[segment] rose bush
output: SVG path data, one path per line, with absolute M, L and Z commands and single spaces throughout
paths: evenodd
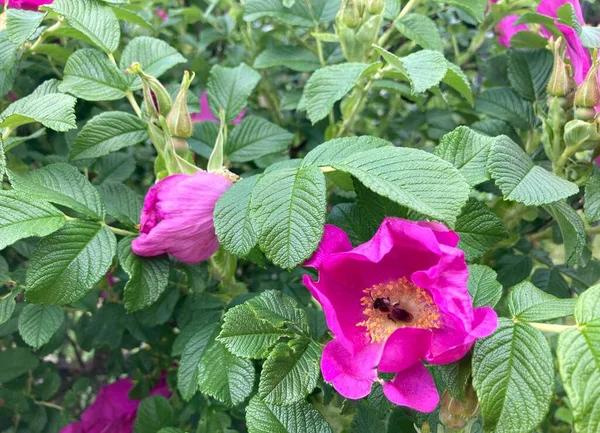
M 600 117 L 598 5 L 578 0 L 507 1 L 337 0 L 9 0 L 0 3 L 0 433 L 394 433 L 398 432 L 475 433 L 591 433 L 600 431 L 600 284 Z

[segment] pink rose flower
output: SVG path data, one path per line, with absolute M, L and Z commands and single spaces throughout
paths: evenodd
M 373 381 L 380 381 L 378 373 L 396 373 L 392 380 L 383 382 L 383 392 L 391 402 L 425 412 L 433 411 L 439 402 L 439 396 L 432 377 L 421 361 L 433 364 L 445 364 L 459 360 L 469 351 L 476 339 L 488 336 L 497 328 L 497 315 L 491 307 L 473 308 L 467 285 L 468 272 L 463 251 L 456 247 L 460 237 L 440 223 L 410 221 L 398 218 L 386 218 L 373 239 L 353 249 L 345 232 L 328 224 L 319 248 L 305 264 L 318 270 L 318 281 L 306 275 L 303 282 L 323 308 L 328 326 L 335 338 L 326 345 L 323 352 L 321 367 L 324 379 L 346 398 L 359 399 L 369 395 Z
M 177 174 L 166 177 L 154 185 L 147 193 L 141 215 L 140 236 L 132 242 L 132 251 L 139 256 L 154 256 L 167 253 L 179 260 L 191 264 L 195 264 L 206 260 L 216 252 L 219 247 L 213 223 L 213 213 L 216 202 L 231 185 L 231 181 L 220 175 L 199 170 L 195 175 Z
M 103 387 L 99 392 L 94 402 L 85 410 L 81 416 L 81 421 L 69 424 L 62 429 L 60 433 L 132 433 L 137 411 L 140 401 L 129 399 L 129 391 L 133 388 L 134 384 L 129 378 L 125 378 Z M 151 391 L 150 395 L 161 395 L 169 399 L 171 394 L 164 378 L 162 378 L 156 387 Z
M 574 73 L 574 81 L 579 85 L 583 82 L 591 66 L 591 57 L 589 52 L 583 45 L 576 31 L 572 28 L 556 21 L 555 23 L 558 29 L 563 35 L 567 46 L 566 53 L 572 64 Z M 568 3 L 572 4 L 579 23 L 583 25 L 585 24 L 579 0 L 542 0 L 537 9 L 538 13 L 554 18 L 558 18 L 557 12 L 560 7 Z M 540 32 L 544 37 L 549 38 L 552 36 L 550 32 L 542 26 Z
M 52 3 L 54 0 L 8 0 L 8 7 L 20 9 L 31 10 L 37 11 L 40 6 Z
M 191 114 L 192 122 L 196 123 L 208 121 L 220 123 L 218 119 L 212 114 L 208 100 L 207 93 L 205 89 L 202 94 L 200 98 L 201 112 Z M 243 109 L 239 115 L 232 123 L 235 125 L 239 124 L 246 114 L 246 109 Z
M 162 21 L 166 21 L 168 19 L 168 15 L 166 11 L 164 9 L 160 8 L 159 7 L 156 11 L 156 15 L 160 17 Z
M 509 47 L 511 46 L 510 41 L 515 34 L 519 32 L 528 30 L 527 24 L 519 24 L 515 25 L 515 23 L 518 19 L 520 15 L 508 15 L 501 20 L 498 24 L 496 28 L 497 39 L 500 44 Z

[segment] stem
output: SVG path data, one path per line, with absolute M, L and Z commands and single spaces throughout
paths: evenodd
M 51 26 L 42 32 L 38 38 L 29 49 L 29 51 L 33 53 L 45 40 L 45 39 L 61 27 L 63 23 L 63 21 L 62 17 L 61 17 L 58 22 Z
M 336 171 L 336 169 L 330 166 L 323 166 L 318 168 L 320 168 L 320 169 L 323 173 L 332 172 Z
M 418 5 L 421 0 L 409 0 L 407 4 L 403 8 L 399 14 L 392 22 L 388 29 L 384 32 L 378 40 L 376 44 L 383 47 L 393 32 L 398 21 L 405 16 L 417 5 Z
M 535 328 L 545 332 L 559 333 L 564 331 L 568 329 L 573 329 L 577 327 L 574 325 L 566 325 L 552 324 L 532 322 L 526 322 L 530 325 Z
M 140 107 L 135 99 L 132 92 L 131 91 L 127 91 L 126 93 L 126 97 L 138 117 L 138 118 L 142 118 L 142 115 Z
M 323 52 L 322 43 L 320 39 L 316 38 L 315 38 L 318 56 L 321 66 L 324 67 L 326 66 L 326 63 Z M 329 123 L 332 127 L 335 123 L 335 118 L 333 110 L 333 109 L 329 111 Z M 314 29 L 314 32 L 317 33 L 319 32 L 319 27 L 317 24 Z
M 106 226 L 109 230 L 115 234 L 123 236 L 137 236 L 138 234 L 139 233 L 132 232 L 127 230 L 121 229 L 106 225 Z
M 142 116 L 141 110 L 131 91 L 126 91 L 125 95 L 130 104 L 137 116 L 138 116 L 141 120 Z M 107 56 L 110 61 L 113 65 L 117 66 L 117 64 L 113 54 L 108 52 Z
M 4 141 L 10 136 L 13 131 L 13 128 L 9 127 L 7 127 L 2 134 L 2 141 Z M 7 147 L 5 147 L 4 150 L 6 151 L 11 150 Z
M 376 78 L 380 78 L 377 73 L 376 75 L 369 79 L 369 80 L 365 87 L 361 89 L 359 98 L 352 110 L 349 117 L 343 122 L 341 127 L 336 136 L 336 137 L 340 137 L 348 130 L 349 126 L 353 123 L 354 119 L 358 113 L 362 111 L 364 103 L 365 103 L 367 94 L 370 90 Z
M 60 406 L 53 403 L 41 401 L 35 401 L 34 399 L 34 403 L 37 405 L 43 406 L 55 409 L 63 412 L 64 408 Z
M 457 65 L 460 66 L 470 59 L 481 46 L 485 40 L 486 34 L 493 28 L 495 23 L 493 21 L 485 25 L 484 23 L 475 36 L 472 40 L 470 45 L 468 49 L 457 61 Z

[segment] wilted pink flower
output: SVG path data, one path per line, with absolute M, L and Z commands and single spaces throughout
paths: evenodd
M 528 30 L 527 24 L 519 24 L 515 25 L 515 23 L 518 19 L 520 15 L 508 15 L 501 20 L 498 24 L 496 28 L 497 39 L 500 44 L 510 48 L 510 41 L 515 34 L 519 32 Z
M 184 262 L 193 264 L 205 261 L 216 252 L 219 247 L 213 223 L 213 213 L 216 202 L 231 185 L 231 181 L 220 175 L 203 171 L 199 171 L 193 175 L 183 174 L 175 174 L 162 179 L 149 190 L 146 196 L 141 216 L 140 236 L 133 241 L 132 248 L 134 253 L 141 256 L 154 256 L 167 253 Z
M 37 11 L 40 6 L 52 3 L 54 0 L 8 0 L 8 7 L 13 8 Z
M 196 123 L 208 121 L 215 122 L 219 123 L 219 120 L 212 114 L 208 100 L 207 94 L 204 90 L 200 98 L 201 112 L 191 114 L 192 122 Z M 236 119 L 232 123 L 235 125 L 239 124 L 244 117 L 246 113 L 246 109 L 243 109 Z
M 583 82 L 591 66 L 591 59 L 589 51 L 583 45 L 577 33 L 573 28 L 555 21 L 557 28 L 563 35 L 565 39 L 567 47 L 566 53 L 573 67 L 574 77 L 575 82 L 579 85 Z M 564 5 L 568 3 L 572 4 L 576 17 L 581 25 L 585 24 L 579 0 L 542 0 L 537 9 L 538 13 L 554 18 L 558 18 L 558 10 Z M 540 32 L 545 38 L 550 38 L 552 35 L 546 28 L 542 26 Z
M 156 15 L 160 17 L 162 21 L 166 21 L 168 19 L 168 15 L 166 11 L 164 9 L 160 8 L 159 7 L 156 11 Z
M 125 378 L 103 387 L 99 392 L 95 400 L 83 413 L 79 422 L 72 423 L 63 428 L 60 433 L 132 433 L 137 411 L 140 401 L 129 399 L 129 391 L 133 388 L 134 384 L 129 378 Z M 161 395 L 167 398 L 171 395 L 164 378 L 162 378 L 156 387 L 151 391 L 150 395 Z
M 323 308 L 328 326 L 335 338 L 326 345 L 323 352 L 321 367 L 324 379 L 346 398 L 359 399 L 369 394 L 373 382 L 379 381 L 378 372 L 396 374 L 392 380 L 383 382 L 383 392 L 391 402 L 425 412 L 433 411 L 438 404 L 439 396 L 432 377 L 421 361 L 433 364 L 444 364 L 459 360 L 468 352 L 476 339 L 490 335 L 497 328 L 497 315 L 490 307 L 474 308 L 467 287 L 468 270 L 462 250 L 456 248 L 460 237 L 440 223 L 414 222 L 398 218 L 386 218 L 373 239 L 353 249 L 347 236 L 341 229 L 327 225 L 319 248 L 305 264 L 318 270 L 318 281 L 304 275 L 304 283 Z

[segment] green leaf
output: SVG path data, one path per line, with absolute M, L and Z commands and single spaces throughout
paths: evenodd
M 236 406 L 241 403 L 249 396 L 252 391 L 255 379 L 255 372 L 252 361 L 239 358 L 231 354 L 223 344 L 216 342 L 206 351 L 199 364 L 199 387 L 201 392 L 209 395 L 221 401 L 229 406 Z
M 508 305 L 511 315 L 515 318 L 522 321 L 545 321 L 573 315 L 575 304 L 575 299 L 560 299 L 542 291 L 529 282 L 525 281 L 512 288 L 508 295 Z
M 368 188 L 376 193 L 413 210 L 453 225 L 468 197 L 469 187 L 465 180 L 451 164 L 430 153 L 421 150 L 406 148 L 383 147 L 352 154 L 340 161 L 331 164 L 334 168 L 350 174 L 355 177 Z
M 129 23 L 144 27 L 149 30 L 154 30 L 152 23 L 138 13 L 133 10 L 126 9 L 125 7 L 120 7 L 115 5 L 111 5 L 112 9 L 116 16 L 120 21 L 125 21 Z
M 486 266 L 475 264 L 468 265 L 469 271 L 469 276 L 467 285 L 469 293 L 473 300 L 473 307 L 489 306 L 494 307 L 501 298 L 503 291 L 502 285 L 497 280 L 497 275 L 494 270 Z
M 325 177 L 319 168 L 315 166 L 298 168 L 286 168 L 265 173 L 259 179 L 254 189 L 251 204 L 251 216 L 258 238 L 260 248 L 274 264 L 284 268 L 291 269 L 306 259 L 315 251 L 322 236 L 326 210 L 326 190 Z
M 348 137 L 332 139 L 318 146 L 309 152 L 303 160 L 303 166 L 309 165 L 326 166 L 339 162 L 352 155 L 358 152 L 392 146 L 390 142 L 376 137 L 368 136 L 363 136 L 359 137 Z
M 136 167 L 136 163 L 132 155 L 124 153 L 112 153 L 98 159 L 93 166 L 93 170 L 99 175 L 93 180 L 96 185 L 106 182 L 121 182 L 127 180 L 133 173 Z
M 139 222 L 143 203 L 143 198 L 137 193 L 122 183 L 116 182 L 105 182 L 96 188 L 105 203 L 107 214 L 113 217 L 129 228 L 134 229 Z
M 64 69 L 64 75 L 62 83 L 59 87 L 61 91 L 70 93 L 79 98 L 90 101 L 108 101 L 124 98 L 129 86 L 129 78 L 100 51 L 93 49 L 79 49 L 69 57 Z
M 218 136 L 219 132 L 219 124 L 211 121 L 204 121 L 204 122 L 195 123 L 193 136 L 188 141 L 192 150 L 206 159 L 209 159 Z
M 566 202 L 560 201 L 544 207 L 553 217 L 557 222 L 560 228 L 563 240 L 565 255 L 565 263 L 569 266 L 574 266 L 582 261 L 587 242 L 587 236 L 584 224 L 578 213 Z
M 17 45 L 21 45 L 32 37 L 46 15 L 46 12 L 39 12 L 24 10 L 17 8 L 9 8 L 7 12 L 6 20 L 6 32 L 9 40 Z
M 598 349 L 600 345 L 600 285 L 596 285 L 586 290 L 577 300 L 575 311 L 575 316 L 578 326 L 563 332 L 559 335 L 557 351 L 560 375 L 572 409 L 576 432 L 592 432 L 600 430 L 600 413 L 597 408 L 600 400 L 600 353 Z
M 570 298 L 571 294 L 569 285 L 558 269 L 554 267 L 550 268 L 552 269 L 537 268 L 531 278 L 532 284 L 544 291 L 560 298 Z
M 48 8 L 65 17 L 69 25 L 82 33 L 96 45 L 104 51 L 108 53 L 115 51 L 118 47 L 121 36 L 119 22 L 112 9 L 107 5 L 97 0 L 55 0 Z
M 286 324 L 292 324 L 298 329 L 307 333 L 310 331 L 307 323 L 306 313 L 298 307 L 296 303 L 291 297 L 287 296 L 280 292 L 275 290 L 268 290 L 253 298 L 245 303 L 246 306 L 256 313 L 259 318 L 268 322 L 276 327 L 280 327 Z
M 19 316 L 18 321 L 19 333 L 25 342 L 34 348 L 39 348 L 48 342 L 52 336 L 60 327 L 64 319 L 64 313 L 61 307 L 55 306 L 46 306 L 38 304 L 27 304 Z
M 39 362 L 37 357 L 28 349 L 19 347 L 14 348 L 7 348 L 7 350 L 0 352 L 0 364 L 2 367 L 0 370 L 0 383 L 5 383 L 18 377 L 36 368 Z
M 406 76 L 411 85 L 412 94 L 422 93 L 433 87 L 438 85 L 445 77 L 449 67 L 449 63 L 445 58 L 443 54 L 437 51 L 429 50 L 421 50 L 404 57 L 399 57 L 387 51 L 381 47 L 374 45 L 374 49 L 393 67 Z
M 468 101 L 471 106 L 474 104 L 473 96 L 473 92 L 471 88 L 471 84 L 469 80 L 460 67 L 448 61 L 447 63 L 448 69 L 442 81 L 442 82 L 446 84 L 455 90 Z
M 174 410 L 167 399 L 164 396 L 158 395 L 145 398 L 141 403 L 137 411 L 134 427 L 134 431 L 137 433 L 157 433 L 161 428 L 169 426 L 174 422 Z
M 129 279 L 126 284 L 124 290 L 124 304 L 128 312 L 138 311 L 154 303 L 166 289 L 169 277 L 170 262 L 166 255 L 154 257 L 140 257 L 134 254 L 131 248 L 133 237 L 126 237 L 119 242 L 118 247 L 118 253 L 119 261 L 125 272 L 129 275 Z
M 225 110 L 225 120 L 229 123 L 236 119 L 241 112 L 247 105 L 249 97 L 260 80 L 260 74 L 242 62 L 237 68 L 228 68 L 216 65 L 212 68 L 208 79 L 207 90 L 209 104 L 214 117 L 219 118 L 219 111 L 221 107 Z
M 250 216 L 250 206 L 253 190 L 260 176 L 253 176 L 251 177 L 242 179 L 225 192 L 216 204 L 214 214 L 214 222 L 216 234 L 219 242 L 225 250 L 234 255 L 240 257 L 245 257 L 258 242 L 258 237 L 252 223 Z
M 454 165 L 466 179 L 470 186 L 474 186 L 490 179 L 487 167 L 488 155 L 494 139 L 485 135 L 479 133 L 465 126 L 460 126 L 451 132 L 443 136 L 435 150 L 435 154 Z
M 177 50 L 165 42 L 156 38 L 145 36 L 138 36 L 130 41 L 124 50 L 120 62 L 120 69 L 124 70 L 130 67 L 132 63 L 136 62 L 140 63 L 145 73 L 154 77 L 158 78 L 170 69 L 179 64 L 187 62 L 186 58 L 181 55 Z M 136 90 L 142 88 L 141 79 L 138 77 L 131 76 L 130 81 L 132 90 Z
M 309 119 L 313 125 L 320 120 L 326 117 L 333 107 L 335 103 L 344 97 L 357 83 L 363 73 L 369 68 L 370 64 L 358 63 L 344 63 L 337 65 L 329 66 L 316 70 L 305 85 L 301 100 L 297 110 L 306 110 Z
M 527 433 L 534 429 L 546 416 L 554 391 L 554 372 L 552 356 L 548 342 L 541 332 L 524 323 L 516 322 L 500 317 L 498 329 L 490 336 L 476 343 L 473 358 L 473 385 L 478 395 L 484 422 L 484 431 L 492 433 Z
M 256 58 L 253 67 L 256 69 L 262 69 L 281 66 L 300 72 L 311 72 L 320 68 L 321 66 L 320 60 L 314 52 L 304 47 L 285 45 L 270 47 L 261 52 Z
M 81 173 L 74 167 L 65 163 L 59 163 L 46 166 L 39 169 L 27 172 L 21 175 L 13 174 L 12 183 L 15 190 L 25 193 L 31 197 L 46 200 L 72 209 L 82 214 L 95 219 L 103 219 L 105 215 L 105 208 L 101 198 L 97 191 Z
M 35 200 L 30 196 L 13 191 L 0 191 L 0 250 L 1 250 L 21 239 L 29 237 L 41 237 L 49 235 L 62 227 L 66 221 L 64 214 L 46 202 L 41 200 Z
M 0 325 L 2 325 L 8 321 L 11 318 L 16 306 L 16 303 L 14 297 L 10 296 L 0 301 Z M 5 281 L 0 280 L 0 283 L 4 283 Z
M 30 123 L 39 122 L 46 127 L 61 132 L 77 128 L 74 108 L 76 101 L 74 97 L 60 93 L 57 87 L 53 86 L 54 80 L 49 80 L 38 87 L 33 93 L 10 104 L 6 110 L 0 114 L 0 128 L 8 127 L 13 128 Z
M 482 22 L 484 18 L 484 14 L 486 10 L 487 6 L 487 1 L 483 0 L 444 0 L 441 2 L 453 5 L 463 10 L 473 16 L 478 22 Z
M 448 390 L 452 396 L 462 401 L 464 401 L 466 397 L 466 390 L 467 384 L 471 375 L 471 363 L 470 357 L 466 356 L 459 361 L 443 365 L 437 366 L 438 371 L 440 371 L 443 380 Z
M 217 339 L 231 352 L 235 355 L 240 357 L 260 359 L 266 358 L 268 351 L 280 338 L 287 337 L 293 337 L 294 334 L 289 330 L 278 325 L 274 325 L 263 319 L 246 303 L 235 307 L 231 309 L 225 314 L 222 329 Z
M 465 251 L 465 257 L 467 261 L 471 261 L 479 257 L 502 240 L 508 236 L 508 231 L 503 222 L 488 206 L 476 199 L 470 197 L 456 221 L 455 230 L 460 235 L 460 242 L 458 246 Z
M 407 38 L 413 41 L 424 49 L 428 49 L 436 51 L 443 52 L 443 44 L 440 33 L 435 22 L 427 16 L 415 13 L 411 13 L 399 19 L 396 23 L 396 29 Z
M 4 71 L 5 73 L 9 73 L 16 70 L 17 58 L 17 52 L 19 47 L 9 39 L 7 32 L 3 31 L 0 34 L 0 70 Z
M 273 153 L 281 152 L 288 149 L 294 138 L 294 135 L 281 127 L 262 118 L 254 116 L 246 116 L 239 125 L 234 128 L 229 137 L 226 145 L 225 152 L 232 162 L 246 162 L 254 160 Z
M 116 238 L 107 227 L 99 223 L 75 220 L 68 222 L 62 229 L 41 240 L 32 254 L 26 278 L 26 299 L 30 302 L 41 303 L 47 305 L 64 305 L 80 299 L 87 294 L 109 269 L 116 251 Z
M 600 173 L 596 173 L 589 178 L 585 186 L 584 211 L 586 220 L 590 223 L 594 223 L 600 221 Z
M 553 65 L 553 57 L 550 51 L 545 49 L 541 50 L 510 50 L 508 57 L 508 77 L 512 86 L 519 94 L 523 98 L 531 101 L 535 101 L 542 98 L 546 93 L 546 86 L 551 74 Z
M 496 87 L 484 91 L 477 96 L 475 103 L 475 109 L 478 113 L 485 114 L 498 119 L 508 122 L 513 126 L 520 129 L 528 129 L 535 125 L 536 120 L 532 104 L 520 98 L 514 89 L 503 87 Z
M 577 193 L 579 189 L 576 185 L 557 176 L 534 164 L 533 160 L 515 143 L 506 136 L 501 136 L 495 138 L 488 160 L 488 168 L 492 177 L 504 195 L 506 199 L 520 202 L 526 205 L 534 206 L 553 203 Z
M 285 343 L 280 343 L 273 349 L 264 363 L 261 374 L 258 394 L 264 402 L 276 404 L 291 404 L 304 399 L 316 387 L 320 369 L 319 363 L 321 352 L 321 346 L 309 339 L 295 339 Z
M 209 343 L 213 338 L 216 328 L 217 330 L 218 322 L 202 322 L 197 325 L 195 324 L 190 325 L 195 332 L 188 341 L 183 350 L 177 374 L 177 387 L 183 399 L 188 401 L 195 395 L 198 390 L 199 382 L 199 364 L 206 351 Z
M 306 27 L 313 27 L 316 23 L 320 22 L 324 23 L 332 21 L 335 17 L 340 7 L 341 0 L 323 0 L 295 1 L 292 7 L 286 7 L 281 0 L 248 0 L 245 5 L 244 16 L 244 21 L 254 21 L 266 17 L 274 18 L 288 25 Z
M 246 411 L 246 418 L 249 433 L 262 433 L 266 432 L 273 433 L 332 433 L 331 429 L 319 411 L 305 401 L 301 401 L 288 405 L 278 405 L 270 404 L 262 400 L 258 395 L 251 399 Z
M 147 139 L 147 124 L 136 116 L 129 113 L 116 111 L 102 113 L 90 119 L 79 133 L 76 140 L 71 149 L 70 156 L 70 160 L 77 160 L 100 157 L 119 150 L 125 147 L 132 146 Z

